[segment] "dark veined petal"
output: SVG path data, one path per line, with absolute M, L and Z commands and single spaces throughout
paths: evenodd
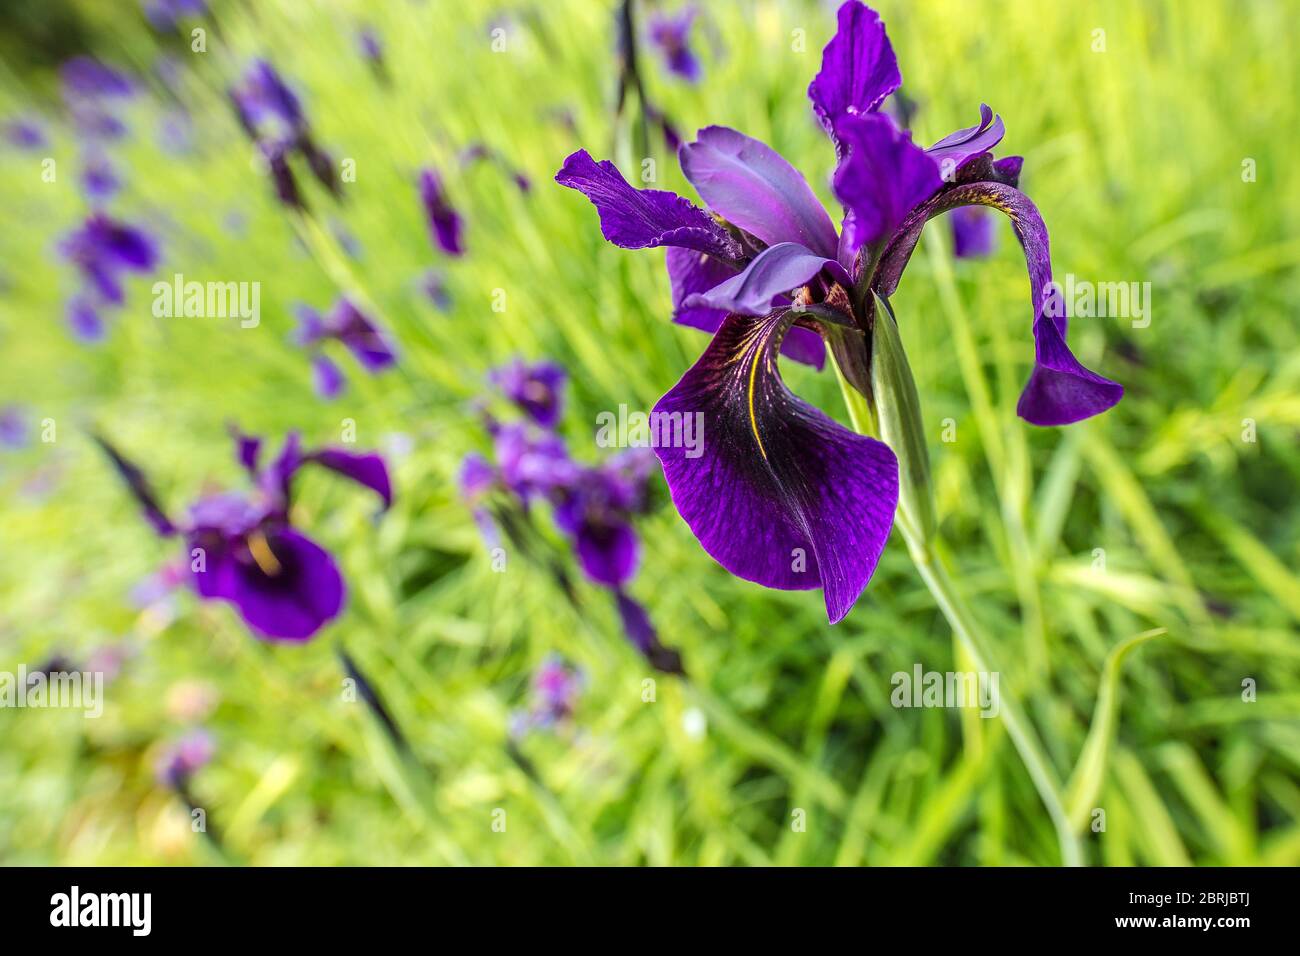
M 837 127 L 841 141 L 849 152 L 840 162 L 833 177 L 833 190 L 849 212 L 844 224 L 847 246 L 854 251 L 891 234 L 914 208 L 936 193 L 943 186 L 937 165 L 886 114 L 847 115 Z
M 634 249 L 662 246 L 677 246 L 703 252 L 725 260 L 736 260 L 742 253 L 740 246 L 722 227 L 702 210 L 676 194 L 660 190 L 637 190 L 627 183 L 611 161 L 596 163 L 585 150 L 579 150 L 568 157 L 555 178 L 558 183 L 581 192 L 597 207 L 602 233 L 608 241 L 623 248 Z
M 738 275 L 738 269 L 704 254 L 682 248 L 668 248 L 666 258 L 674 306 L 673 322 L 715 334 L 728 313 L 724 310 L 698 306 L 685 306 L 685 300 L 692 295 L 707 292 L 724 281 Z M 808 329 L 793 327 L 788 333 L 781 346 L 781 354 L 820 370 L 824 367 L 826 351 L 821 336 Z
M 837 128 L 840 120 L 851 113 L 868 113 L 877 109 L 883 100 L 901 85 L 901 75 L 883 23 L 878 13 L 857 0 L 849 0 L 838 9 L 838 30 L 824 49 L 821 69 L 809 86 L 808 94 L 815 112 L 826 131 L 839 143 Z
M 1121 400 L 1124 387 L 1085 368 L 1074 356 L 1066 343 L 1067 323 L 1059 292 L 1053 286 L 1048 233 L 1040 214 L 1028 197 L 1007 183 L 987 181 L 957 185 L 914 211 L 892 239 L 878 267 L 873 286 L 885 298 L 894 292 L 927 220 L 961 206 L 978 205 L 991 207 L 1007 214 L 1023 247 L 1030 278 L 1037 363 L 1016 408 L 1019 415 L 1030 423 L 1044 426 L 1068 424 L 1104 412 Z
M 679 159 L 683 172 L 710 209 L 769 245 L 794 241 L 825 257 L 834 256 L 838 237 L 831 219 L 802 175 L 774 150 L 762 142 L 727 127 L 711 126 L 699 131 L 696 141 L 680 148 Z
M 344 603 L 345 585 L 332 556 L 309 538 L 289 528 L 283 528 L 259 537 L 256 532 L 250 538 L 249 553 L 224 562 L 223 574 L 234 574 L 227 595 L 247 623 L 262 636 L 273 639 L 296 641 L 309 639 L 326 623 L 338 615 Z
M 823 588 L 829 618 L 833 623 L 844 617 L 868 583 L 892 526 L 898 495 L 897 460 L 882 442 L 850 432 L 786 389 L 777 367 L 776 350 L 794 315 L 785 309 L 759 319 L 729 315 L 703 356 L 655 406 L 656 414 L 703 414 L 703 454 L 688 458 L 686 448 L 656 446 L 675 506 L 708 553 L 734 575 L 771 587 L 787 589 Z
M 996 117 L 987 105 L 981 104 L 981 122 L 974 126 L 954 131 L 924 151 L 940 166 L 941 174 L 946 181 L 953 181 L 957 170 L 965 161 L 982 153 L 991 151 L 1001 140 L 1005 134 L 1005 127 L 1000 117 Z
M 839 282 L 849 284 L 843 269 L 835 259 L 821 256 L 796 243 L 780 243 L 764 250 L 739 274 L 719 284 L 707 292 L 691 294 L 682 303 L 689 308 L 705 308 L 751 316 L 762 316 L 771 312 L 779 297 L 806 284 L 824 269 L 829 269 Z

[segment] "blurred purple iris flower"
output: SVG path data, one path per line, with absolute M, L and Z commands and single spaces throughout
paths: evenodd
M 162 508 L 143 473 L 103 438 L 95 436 L 138 502 L 151 526 L 163 537 L 181 536 L 185 541 L 195 590 L 202 598 L 229 601 L 257 636 L 270 640 L 304 642 L 341 612 L 347 589 L 332 555 L 292 525 L 290 511 L 292 483 L 300 468 L 313 463 L 375 491 L 388 509 L 393 499 L 388 470 L 380 455 L 329 448 L 303 452 L 297 433 L 289 433 L 278 456 L 265 467 L 261 461 L 261 439 L 235 432 L 237 457 L 255 486 L 251 494 L 221 493 L 206 496 L 193 503 L 184 522 L 173 522 Z
M 300 156 L 315 178 L 336 198 L 341 197 L 341 184 L 336 174 L 332 158 L 316 144 L 299 99 L 273 66 L 265 60 L 256 60 L 245 73 L 241 82 L 230 90 L 230 99 L 242 128 L 259 150 L 270 172 L 278 197 L 283 204 L 292 208 L 303 209 L 306 204 L 292 169 L 291 158 Z
M 511 736 L 516 739 L 533 730 L 553 730 L 566 726 L 572 721 L 578 701 L 586 682 L 582 673 L 557 655 L 549 655 L 535 671 L 530 684 L 530 698 L 528 707 L 511 715 Z
M 42 127 L 32 119 L 18 118 L 6 122 L 4 129 L 4 136 L 7 142 L 17 148 L 25 150 L 34 150 L 42 148 L 48 145 L 48 140 Z
M 183 19 L 204 16 L 207 12 L 206 0 L 142 0 L 145 16 L 153 27 L 160 32 L 174 31 Z
M 1022 158 L 994 159 L 991 151 L 1003 137 L 1003 122 L 982 106 L 980 122 L 922 149 L 879 107 L 902 83 L 897 63 L 879 14 L 855 0 L 839 8 L 837 33 L 824 48 L 822 66 L 808 90 L 815 114 L 832 141 L 838 162 L 831 185 L 845 212 L 839 231 L 800 173 L 770 147 L 730 128 L 710 126 L 678 152 L 683 172 L 703 199 L 708 211 L 669 191 L 633 189 L 609 161 L 596 163 L 584 149 L 570 155 L 555 180 L 582 193 L 596 206 L 605 239 L 628 250 L 665 246 L 677 320 L 715 333 L 703 356 L 653 410 L 663 416 L 703 414 L 710 440 L 700 458 L 687 458 L 683 448 L 656 447 L 675 505 L 707 552 L 736 576 L 779 589 L 822 588 L 830 621 L 842 620 L 867 585 L 891 530 L 899 491 L 897 459 L 886 444 L 848 430 L 788 391 L 778 371 L 778 349 L 818 363 L 828 343 L 847 382 L 871 401 L 869 341 L 876 317 L 875 298 L 892 296 L 927 220 L 962 206 L 983 204 L 1007 214 L 1024 248 L 1029 271 L 1036 361 L 1017 412 L 1034 425 L 1062 425 L 1101 413 L 1121 399 L 1122 387 L 1083 367 L 1068 349 L 1063 309 L 1054 308 L 1047 229 L 1032 202 L 1017 187 Z
M 367 372 L 376 374 L 396 364 L 396 353 L 388 338 L 368 316 L 350 300 L 345 297 L 339 299 L 329 313 L 323 316 L 313 308 L 304 305 L 298 308 L 299 325 L 296 344 L 311 350 L 316 390 L 322 397 L 331 399 L 340 394 L 345 384 L 343 373 L 320 349 L 324 342 L 334 340 L 346 347 Z
M 451 205 L 440 176 L 433 168 L 425 168 L 420 171 L 418 181 L 420 196 L 428 222 L 433 243 L 449 255 L 459 256 L 464 254 L 462 217 Z
M 155 765 L 155 778 L 159 785 L 182 791 L 187 790 L 191 777 L 209 763 L 215 755 L 215 743 L 210 733 L 202 729 L 193 729 L 168 745 L 159 757 Z
M 124 276 L 129 273 L 146 274 L 156 266 L 159 257 L 156 242 L 142 229 L 116 220 L 101 212 L 90 214 L 81 226 L 66 237 L 59 247 L 63 256 L 79 270 L 83 281 L 83 290 L 73 298 L 69 306 L 69 320 L 75 333 L 83 339 L 97 339 L 102 333 L 101 307 L 122 305 L 125 301 Z
M 25 447 L 30 442 L 30 435 L 28 415 L 25 409 L 16 404 L 10 404 L 0 408 L 0 447 L 11 449 L 17 449 Z
M 956 257 L 968 259 L 981 258 L 992 254 L 995 244 L 994 221 L 990 213 L 978 206 L 965 206 L 952 210 L 950 217 L 953 240 L 953 252 Z
M 521 530 L 510 514 L 527 515 L 537 501 L 549 504 L 557 527 L 568 540 L 587 579 L 613 593 L 627 636 L 652 665 L 667 672 L 681 673 L 681 656 L 661 644 L 645 610 L 625 591 L 639 567 L 640 543 L 632 521 L 649 511 L 648 485 L 654 469 L 654 459 L 648 449 L 629 449 L 593 467 L 573 460 L 563 439 L 553 430 L 561 418 L 566 372 L 551 362 L 526 363 L 519 360 L 489 372 L 489 380 L 526 418 L 522 421 L 502 423 L 488 416 L 487 427 L 493 438 L 493 462 L 474 452 L 464 458 L 459 485 L 490 545 L 499 544 L 498 524 L 508 536 Z M 488 504 L 494 496 L 503 497 L 509 510 L 492 511 Z
M 123 73 L 91 57 L 76 56 L 64 62 L 59 69 L 62 96 L 76 127 L 85 139 L 102 141 L 118 139 L 125 133 L 126 127 L 119 117 L 114 114 L 115 103 L 133 96 L 136 88 L 135 83 Z
M 690 36 L 698 12 L 694 6 L 688 6 L 676 14 L 655 13 L 650 16 L 649 33 L 651 41 L 658 50 L 666 68 L 672 73 L 691 83 L 697 82 L 701 74 L 700 62 L 690 47 Z

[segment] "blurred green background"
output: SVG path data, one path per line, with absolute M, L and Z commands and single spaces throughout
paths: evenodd
M 550 179 L 571 150 L 618 156 L 613 2 L 214 2 L 203 51 L 150 29 L 134 1 L 5 4 L 0 117 L 41 116 L 49 147 L 0 150 L 0 405 L 19 404 L 33 428 L 27 447 L 0 450 L 0 671 L 111 652 L 123 658 L 98 721 L 71 711 L 0 711 L 0 862 L 11 864 L 1057 864 L 1052 826 L 1000 722 L 966 711 L 891 707 L 894 671 L 961 669 L 950 631 L 896 537 L 850 617 L 829 628 L 818 593 L 769 591 L 731 577 L 706 556 L 667 501 L 642 524 L 643 566 L 632 587 L 667 642 L 684 652 L 689 680 L 655 674 L 627 644 L 606 595 L 580 582 L 578 610 L 522 560 L 497 574 L 454 480 L 462 456 L 487 444 L 473 407 L 487 369 L 516 355 L 562 361 L 572 374 L 564 431 L 576 456 L 594 462 L 597 412 L 651 407 L 705 347 L 702 333 L 673 326 L 661 252 L 628 253 L 604 244 L 589 204 Z M 1004 688 L 1024 701 L 1060 777 L 1069 778 L 1093 719 L 1108 653 L 1126 637 L 1165 627 L 1114 671 L 1115 737 L 1094 777 L 1106 829 L 1080 834 L 1090 864 L 1300 864 L 1300 507 L 1297 129 L 1296 1 L 880 2 L 924 144 L 972 121 L 986 101 L 1008 125 L 1000 153 L 1026 156 L 1023 184 L 1050 227 L 1057 277 L 1151 283 L 1152 320 L 1076 319 L 1070 341 L 1084 363 L 1127 386 L 1124 402 L 1103 417 L 1064 429 L 1033 429 L 1013 414 L 1032 356 L 1024 262 L 1004 222 L 991 260 L 953 262 L 944 229 L 931 228 L 893 302 L 923 400 L 942 526 L 965 593 L 996 648 Z M 377 524 L 366 496 L 314 475 L 301 482 L 297 521 L 339 557 L 351 589 L 346 613 L 306 647 L 256 641 L 229 608 L 178 594 L 170 611 L 135 607 L 130 591 L 178 551 L 152 534 L 85 431 L 99 427 L 141 463 L 174 511 L 208 486 L 242 487 L 225 423 L 274 438 L 295 427 L 313 444 L 335 442 L 352 419 L 360 447 L 387 451 L 398 501 Z M 140 77 L 147 90 L 121 109 L 131 134 L 111 150 L 125 187 L 109 208 L 160 237 L 160 277 L 261 282 L 262 324 L 152 316 L 149 277 L 135 278 L 101 345 L 78 343 L 63 317 L 76 281 L 57 244 L 84 216 L 77 135 L 62 116 L 53 71 L 62 57 L 87 50 Z M 824 197 L 834 158 L 804 95 L 834 28 L 834 4 L 752 0 L 703 4 L 693 41 L 705 65 L 700 85 L 682 83 L 642 50 L 648 91 L 685 134 L 712 123 L 731 125 L 778 148 Z M 321 145 L 357 168 L 339 204 L 308 185 L 316 228 L 302 233 L 275 201 L 224 96 L 252 56 L 268 57 L 297 89 Z M 294 302 L 327 307 L 342 289 L 362 289 L 400 345 L 400 368 L 371 378 L 349 364 L 349 391 L 332 403 L 314 396 L 306 355 L 291 343 Z M 530 674 L 555 653 L 586 674 L 571 726 L 509 744 L 510 714 L 528 703 Z M 192 783 L 222 846 L 191 831 L 185 805 L 153 779 L 158 753 L 195 721 L 212 733 L 217 753 Z M 466 256 L 450 260 L 431 247 L 413 181 L 421 164 L 439 167 L 466 222 Z M 396 754 L 365 707 L 342 698 L 338 645 L 367 671 L 412 742 L 413 759 Z M 786 364 L 792 389 L 844 421 L 834 375 Z M 461 168 L 457 152 L 475 142 L 493 147 L 533 181 L 526 194 L 490 162 Z M 360 26 L 382 37 L 390 83 L 379 80 L 356 50 Z M 426 269 L 441 270 L 453 307 L 439 311 L 420 290 Z M 658 186 L 691 194 L 661 143 Z M 175 91 L 154 78 L 163 53 L 182 68 Z M 166 123 L 188 131 L 183 150 L 159 144 Z

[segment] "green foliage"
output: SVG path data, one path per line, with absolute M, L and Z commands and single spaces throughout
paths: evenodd
M 127 184 L 111 209 L 161 234 L 164 277 L 262 283 L 262 324 L 151 315 L 150 277 L 135 279 L 101 346 L 78 344 L 62 318 L 75 282 L 56 245 L 83 215 L 76 134 L 59 125 L 46 152 L 0 151 L 0 399 L 56 424 L 56 441 L 0 453 L 0 672 L 116 646 L 131 649 L 98 721 L 65 711 L 0 711 L 0 860 L 6 863 L 505 864 L 1057 864 L 1054 826 L 1001 722 L 961 709 L 892 707 L 891 674 L 970 666 L 896 535 L 858 607 L 832 629 L 817 593 L 768 591 L 729 576 L 704 554 L 668 502 L 642 523 L 643 566 L 631 589 L 687 664 L 689 681 L 652 673 L 625 641 L 608 595 L 579 581 L 575 604 L 543 569 L 511 554 L 499 574 L 454 484 L 461 456 L 487 444 L 472 407 L 487 369 L 516 355 L 559 359 L 573 374 L 564 432 L 576 454 L 594 462 L 597 412 L 650 408 L 704 348 L 700 332 L 673 326 L 661 253 L 627 253 L 603 243 L 590 205 L 549 180 L 572 149 L 615 156 L 613 4 L 566 0 L 534 4 L 295 2 L 219 3 L 201 55 L 126 18 L 90 19 L 101 55 L 145 74 L 164 45 L 183 63 L 193 151 L 174 155 L 158 146 L 162 88 L 125 109 L 133 135 L 113 151 Z M 1127 385 L 1126 399 L 1101 419 L 1063 429 L 1033 429 L 1013 413 L 1032 359 L 1028 286 L 1019 247 L 1003 221 L 991 260 L 953 261 L 944 228 L 930 227 L 892 304 L 919 394 L 938 518 L 959 586 L 1060 779 L 1084 756 L 1071 809 L 1105 811 L 1106 830 L 1080 836 L 1085 861 L 1108 865 L 1300 863 L 1300 649 L 1294 581 L 1300 556 L 1298 288 L 1295 2 L 881 3 L 925 144 L 973 120 L 985 100 L 1009 127 L 1001 152 L 1026 156 L 1023 185 L 1048 222 L 1057 277 L 1151 283 L 1152 321 L 1076 318 L 1069 337 L 1083 363 Z M 296 517 L 341 560 L 351 592 L 344 616 L 306 647 L 259 644 L 228 608 L 179 594 L 174 618 L 132 606 L 129 591 L 178 550 L 154 538 L 85 432 L 99 427 L 142 464 L 173 511 L 209 485 L 238 486 L 225 423 L 276 438 L 295 427 L 313 444 L 337 442 L 348 418 L 362 447 L 390 448 L 398 501 L 375 523 L 369 498 L 316 475 L 303 479 Z M 705 82 L 690 88 L 646 61 L 651 93 L 684 132 L 719 122 L 772 143 L 825 198 L 833 157 L 804 96 L 834 22 L 826 4 L 757 0 L 704 6 Z M 267 55 L 298 88 L 321 145 L 357 166 L 340 205 L 308 185 L 315 221 L 297 222 L 278 206 L 227 106 L 225 90 L 252 55 Z M 342 355 L 351 387 L 333 404 L 314 397 L 307 356 L 290 342 L 296 301 L 326 308 L 343 289 L 366 296 L 400 345 L 400 369 L 371 379 Z M 183 730 L 194 680 L 215 688 L 215 759 L 192 783 L 224 849 L 191 833 L 185 807 L 152 779 L 160 747 Z M 550 653 L 562 653 L 588 675 L 571 730 L 508 742 L 511 713 L 527 704 L 529 674 Z M 448 260 L 430 247 L 413 179 L 421 164 L 438 166 L 467 222 L 465 259 Z M 394 748 L 363 705 L 346 701 L 336 645 L 357 659 L 411 742 L 410 756 Z M 0 74 L 0 115 L 59 109 L 39 66 L 7 60 Z M 783 366 L 792 389 L 846 421 L 833 374 Z M 490 162 L 461 169 L 457 150 L 484 141 L 532 178 L 527 195 Z M 391 85 L 377 80 L 355 49 L 361 22 L 384 38 Z M 440 313 L 419 289 L 426 268 L 443 270 L 454 307 Z M 690 192 L 670 155 L 658 153 L 656 187 Z M 1118 664 L 1128 639 L 1157 627 L 1169 633 Z M 46 153 L 58 162 L 55 183 L 40 179 Z M 505 27 L 506 51 L 493 53 L 490 29 Z

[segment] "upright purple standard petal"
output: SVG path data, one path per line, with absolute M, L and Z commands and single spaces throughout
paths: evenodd
M 955 171 L 967 160 L 982 153 L 991 151 L 1001 140 L 1006 132 L 1001 117 L 995 117 L 989 106 L 981 104 L 981 121 L 978 125 L 958 130 L 940 140 L 925 151 L 940 166 L 941 174 L 946 181 L 954 181 Z
M 583 193 L 595 206 L 599 215 L 602 233 L 608 241 L 623 248 L 634 249 L 662 246 L 676 246 L 703 252 L 724 260 L 735 260 L 743 253 L 740 245 L 705 212 L 674 193 L 660 190 L 637 190 L 627 183 L 611 161 L 597 163 L 584 149 L 569 156 L 555 178 L 558 183 Z
M 1018 403 L 1017 414 L 1031 423 L 1044 426 L 1069 424 L 1100 413 L 1115 405 L 1123 395 L 1123 387 L 1085 368 L 1074 356 L 1066 343 L 1067 323 L 1061 296 L 1052 283 L 1048 232 L 1039 212 L 1027 196 L 1005 182 L 981 181 L 958 185 L 943 192 L 913 212 L 891 240 L 877 270 L 874 286 L 883 297 L 891 295 L 928 219 L 966 205 L 988 206 L 1007 214 L 1024 249 L 1030 278 L 1036 358 L 1035 367 Z
M 845 224 L 846 241 L 853 250 L 872 243 L 890 235 L 913 209 L 938 191 L 943 185 L 936 164 L 885 114 L 847 115 L 837 126 L 840 141 L 847 147 L 847 155 L 840 161 L 833 178 L 834 192 L 851 213 Z
M 367 316 L 349 298 L 340 298 L 326 321 L 326 326 L 337 340 L 348 348 L 368 372 L 375 373 L 393 365 L 397 359 L 392 345 L 374 322 Z
M 708 553 L 731 573 L 766 586 L 785 589 L 823 588 L 830 621 L 842 620 L 869 581 L 891 529 L 898 495 L 897 461 L 882 442 L 850 432 L 788 391 L 777 370 L 776 349 L 792 319 L 789 312 L 781 310 L 761 319 L 729 316 L 702 357 L 656 405 L 655 413 L 704 414 L 704 454 L 692 459 L 683 448 L 656 447 L 675 506 Z
M 375 453 L 357 453 L 335 448 L 327 448 L 305 454 L 302 459 L 304 463 L 315 463 L 370 489 L 381 497 L 385 509 L 392 506 L 393 494 L 388 469 L 382 457 Z
M 825 257 L 834 257 L 838 237 L 831 219 L 801 174 L 773 149 L 759 141 L 727 127 L 711 126 L 699 131 L 697 140 L 680 148 L 679 158 L 683 172 L 710 209 L 769 245 L 794 241 Z
M 849 0 L 838 9 L 838 31 L 824 49 L 821 69 L 810 85 L 808 92 L 816 114 L 827 132 L 836 140 L 838 124 L 843 117 L 852 113 L 868 113 L 877 109 L 885 98 L 901 85 L 901 75 L 883 23 L 875 11 L 856 0 Z
M 683 303 L 687 308 L 705 308 L 751 316 L 767 316 L 778 298 L 808 283 L 823 269 L 828 269 L 847 285 L 848 281 L 836 259 L 819 256 L 799 244 L 788 242 L 769 247 L 759 254 L 740 274 L 717 285 L 709 291 L 688 296 Z

